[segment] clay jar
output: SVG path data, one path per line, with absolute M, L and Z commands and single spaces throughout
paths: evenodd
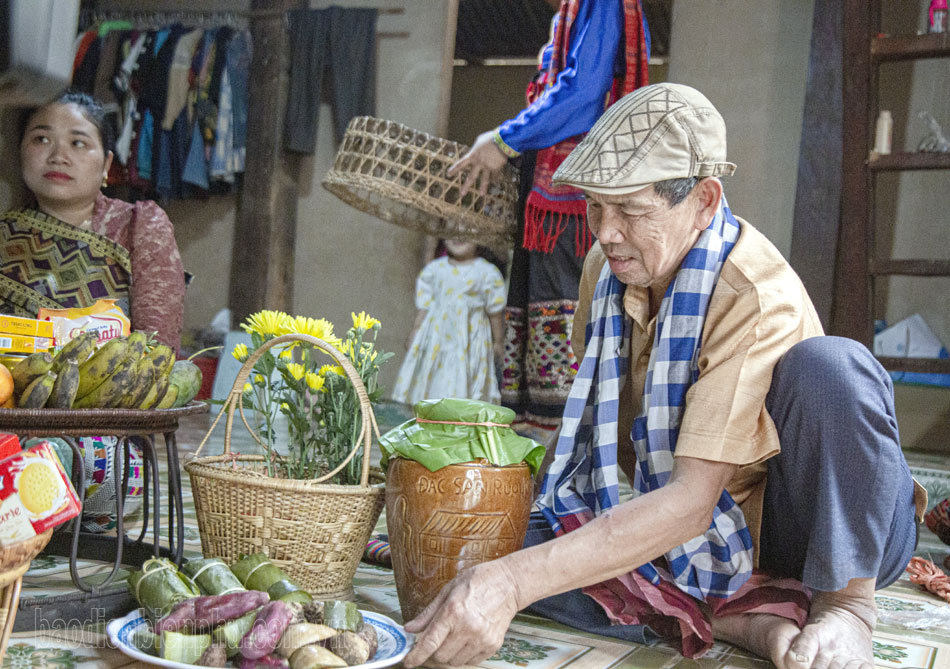
M 386 514 L 394 573 L 401 610 L 405 621 L 413 619 L 435 598 L 442 587 L 464 568 L 501 557 L 521 548 L 527 528 L 533 494 L 533 484 L 529 466 L 524 463 L 502 467 L 493 466 L 484 461 L 450 465 L 435 472 L 412 460 L 396 457 L 389 461 L 386 488 Z

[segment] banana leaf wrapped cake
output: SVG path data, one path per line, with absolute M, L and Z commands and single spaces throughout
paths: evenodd
M 190 559 L 182 565 L 181 571 L 191 578 L 205 595 L 221 595 L 245 590 L 245 588 L 224 561 L 219 558 Z
M 154 622 L 159 620 L 169 613 L 179 603 L 202 594 L 196 584 L 187 576 L 181 573 L 173 562 L 166 558 L 150 558 L 143 563 L 141 570 L 130 573 L 127 580 L 135 598 L 146 611 L 150 619 Z
M 252 555 L 243 557 L 231 565 L 231 570 L 244 587 L 250 590 L 260 590 L 268 593 L 271 599 L 306 604 L 311 602 L 312 598 L 308 592 L 302 589 L 288 577 L 286 573 L 277 566 L 272 563 L 264 553 L 257 553 Z

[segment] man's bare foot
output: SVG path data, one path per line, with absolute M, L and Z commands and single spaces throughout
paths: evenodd
M 717 640 L 727 642 L 750 651 L 762 657 L 771 659 L 778 665 L 776 658 L 784 656 L 794 638 L 801 634 L 801 629 L 792 620 L 769 614 L 741 614 L 719 618 L 713 618 L 712 623 L 713 636 Z
M 772 660 L 779 669 L 844 669 L 870 669 L 874 666 L 871 639 L 876 620 L 873 579 L 853 579 L 845 589 L 835 592 L 816 592 L 812 599 L 808 620 L 801 630 L 789 620 L 768 614 L 750 614 L 726 617 L 712 620 L 714 637 L 737 645 Z

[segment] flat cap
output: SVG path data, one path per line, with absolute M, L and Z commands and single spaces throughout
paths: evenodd
M 726 160 L 726 128 L 720 113 L 702 93 L 685 85 L 663 83 L 640 88 L 620 99 L 604 113 L 581 143 L 571 152 L 553 175 L 553 183 L 569 185 L 598 193 L 619 194 L 633 192 L 656 182 L 677 178 L 733 175 L 736 165 Z

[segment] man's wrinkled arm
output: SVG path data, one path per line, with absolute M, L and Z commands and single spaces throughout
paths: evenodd
M 504 634 L 517 611 L 542 598 L 600 582 L 630 571 L 705 531 L 711 522 L 712 512 L 725 486 L 737 469 L 734 465 L 689 458 L 675 458 L 671 481 L 665 486 L 614 508 L 574 531 L 553 540 L 465 570 L 441 590 L 435 601 L 417 618 L 406 625 L 407 630 L 417 634 L 416 645 L 404 662 L 407 667 L 417 666 L 430 658 L 441 663 L 474 664 L 492 655 L 503 642 Z
M 556 539 L 515 553 L 504 558 L 510 571 L 519 575 L 518 604 L 520 609 L 542 598 L 601 582 L 628 572 L 682 544 L 708 529 L 714 508 L 723 490 L 737 469 L 735 465 L 679 456 L 674 462 L 671 480 L 666 486 L 635 498 L 604 513 L 579 528 Z

